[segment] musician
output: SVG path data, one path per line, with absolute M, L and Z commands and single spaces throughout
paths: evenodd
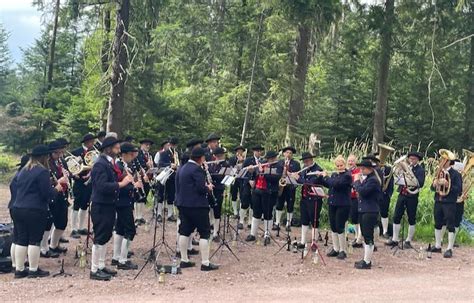
M 362 236 L 358 219 L 359 218 L 358 207 L 358 198 L 356 190 L 352 187 L 351 194 L 351 199 L 350 220 L 353 225 L 354 223 L 355 237 L 353 244 L 352 242 L 352 247 L 357 248 L 363 247 L 362 240 Z M 350 154 L 347 159 L 348 169 L 351 173 L 353 183 L 356 175 L 360 174 L 360 168 L 358 168 L 356 164 L 357 162 L 357 156 L 353 154 Z
M 258 163 L 258 165 L 254 172 L 255 174 L 255 188 L 252 194 L 252 203 L 253 213 L 251 231 L 245 241 L 255 241 L 259 225 L 263 213 L 264 223 L 264 232 L 265 230 L 264 241 L 265 245 L 270 243 L 270 230 L 272 226 L 272 212 L 278 198 L 279 180 L 281 177 L 283 172 L 283 168 L 277 160 L 279 154 L 274 151 L 269 151 L 265 154 L 266 164 Z
M 345 259 L 347 256 L 347 247 L 345 231 L 345 225 L 349 217 L 351 202 L 352 176 L 350 172 L 346 168 L 345 160 L 340 154 L 334 161 L 337 170 L 329 177 L 324 170 L 321 174 L 323 177 L 323 185 L 329 188 L 328 199 L 328 206 L 329 218 L 332 235 L 333 249 L 326 255 L 330 257 L 336 257 L 341 260 Z
M 158 222 L 162 222 L 163 203 L 164 199 L 164 187 L 160 182 L 156 182 L 155 189 L 155 206 L 157 209 L 157 218 Z M 154 161 L 155 166 L 158 167 L 159 165 L 160 154 L 164 151 L 169 148 L 169 144 L 168 140 L 164 140 L 161 144 L 160 146 L 160 150 L 155 154 Z
M 225 176 L 224 174 L 219 174 L 222 168 L 230 167 L 229 163 L 225 159 L 226 150 L 218 146 L 213 152 L 213 156 L 217 159 L 214 161 L 222 161 L 220 162 L 212 163 L 208 165 L 208 170 L 212 177 L 214 188 L 213 192 L 215 199 L 215 204 L 213 208 L 214 220 L 213 239 L 216 243 L 220 240 L 218 235 L 220 226 L 220 222 L 222 210 L 222 205 L 224 198 L 225 185 L 221 183 Z
M 206 174 L 202 167 L 205 160 L 205 149 L 197 147 L 192 150 L 190 160 L 180 168 L 176 176 L 177 199 L 176 200 L 180 219 L 178 244 L 180 249 L 181 257 L 180 267 L 185 268 L 192 267 L 196 264 L 188 259 L 188 251 L 189 237 L 196 228 L 200 235 L 199 245 L 201 254 L 201 271 L 208 271 L 215 270 L 219 267 L 209 262 L 209 256 L 210 252 L 209 241 L 210 233 L 209 210 L 209 204 L 207 196 L 214 188 L 214 184 L 206 184 Z
M 379 203 L 382 197 L 382 191 L 380 178 L 376 176 L 375 165 L 371 160 L 361 160 L 363 161 L 356 166 L 360 167 L 361 175 L 356 175 L 354 184 L 353 185 L 358 193 L 359 199 L 359 207 L 358 209 L 362 235 L 364 239 L 364 257 L 361 261 L 355 262 L 355 268 L 360 269 L 370 269 L 372 257 L 375 245 L 374 244 L 374 227 L 376 226 L 378 219 L 378 214 L 380 210 Z
M 239 172 L 242 167 L 243 163 L 245 159 L 245 154 L 244 156 L 245 149 L 244 147 L 239 145 L 235 148 L 234 149 L 235 155 L 230 158 L 229 161 L 230 166 L 237 170 Z M 235 179 L 234 183 L 231 185 L 230 189 L 231 197 L 233 212 L 235 218 L 238 218 L 239 212 L 238 205 L 237 201 L 239 196 L 239 190 L 241 186 L 241 179 Z
M 149 151 L 151 147 L 154 143 L 154 141 L 150 139 L 143 139 L 139 141 L 140 147 L 138 154 L 133 164 L 135 170 L 139 171 L 142 181 L 145 195 L 141 197 L 136 196 L 135 203 L 135 220 L 137 225 L 145 224 L 144 213 L 146 206 L 147 198 L 151 188 L 150 185 L 149 180 L 151 176 L 147 172 L 154 167 L 153 159 Z
M 171 167 L 175 172 L 178 167 L 179 155 L 177 151 L 178 140 L 173 137 L 169 139 L 169 146 L 167 149 L 160 153 L 158 167 L 161 168 Z M 164 198 L 167 203 L 168 217 L 168 221 L 175 222 L 176 218 L 174 214 L 174 209 L 173 205 L 175 201 L 175 182 L 176 174 L 174 171 L 169 177 L 165 185 Z
M 94 147 L 98 150 L 101 145 L 107 134 L 105 131 L 99 131 L 97 134 L 95 144 L 94 142 Z
M 304 248 L 306 243 L 306 237 L 310 224 L 314 230 L 314 236 L 316 237 L 319 233 L 320 216 L 322 208 L 322 197 L 316 194 L 314 190 L 313 191 L 315 185 L 322 185 L 323 181 L 321 176 L 313 175 L 308 175 L 308 173 L 323 172 L 322 168 L 317 164 L 314 161 L 315 156 L 308 152 L 303 152 L 301 158 L 303 162 L 305 170 L 299 173 L 294 173 L 293 176 L 297 180 L 299 184 L 302 184 L 300 208 L 300 215 L 302 227 L 301 230 L 301 240 L 299 243 L 298 248 Z
M 464 207 L 465 203 L 464 202 L 468 199 L 467 195 L 462 196 L 462 194 L 458 197 L 456 205 L 455 225 L 455 240 L 457 235 L 458 234 L 464 212 Z M 453 165 L 453 169 L 456 169 L 461 175 L 462 177 L 462 173 L 465 167 L 465 164 L 463 163 L 458 159 L 455 160 L 455 165 Z M 464 186 L 465 183 L 463 183 L 463 189 L 462 192 L 466 192 L 467 189 Z M 457 247 L 456 243 L 453 247 Z
M 381 169 L 383 176 L 383 184 L 382 188 L 383 196 L 380 205 L 380 212 L 382 227 L 382 234 L 384 238 L 389 239 L 388 230 L 389 218 L 388 220 L 390 203 L 394 190 L 394 178 L 392 172 L 393 168 L 389 165 L 384 163 L 383 165 L 381 162 L 379 168 Z
M 118 269 L 125 270 L 134 270 L 138 268 L 137 264 L 132 263 L 128 258 L 129 247 L 136 234 L 136 228 L 134 222 L 134 209 L 135 191 L 142 190 L 143 192 L 143 182 L 137 177 L 133 182 L 121 188 L 119 192 L 119 198 L 116 204 L 116 216 L 114 240 L 114 253 L 112 259 L 112 265 L 116 265 Z M 117 164 L 120 170 L 120 176 L 119 180 L 125 176 L 131 174 L 139 177 L 139 172 L 133 170 L 132 165 L 133 160 L 137 157 L 138 149 L 132 144 L 128 142 L 123 142 L 120 147 L 120 159 L 117 160 Z
M 281 217 L 285 203 L 287 207 L 287 217 L 286 230 L 289 231 L 291 230 L 291 225 L 293 214 L 296 195 L 296 186 L 291 184 L 287 184 L 283 189 L 280 196 L 278 197 L 278 201 L 276 207 L 276 215 L 275 224 L 272 229 L 275 230 L 279 230 Z M 300 166 L 299 162 L 294 160 L 292 155 L 296 153 L 296 148 L 291 146 L 287 146 L 280 151 L 284 154 L 284 159 L 280 161 L 280 165 L 283 166 L 283 179 L 290 173 L 299 171 L 301 167 Z
M 393 247 L 398 245 L 401 220 L 406 210 L 409 226 L 408 229 L 408 235 L 404 244 L 405 247 L 412 247 L 411 244 L 415 232 L 416 216 L 419 192 L 424 185 L 425 179 L 425 169 L 418 163 L 423 159 L 423 155 L 418 152 L 410 152 L 408 155 L 411 169 L 418 182 L 418 188 L 409 188 L 403 185 L 399 185 L 398 192 L 399 190 L 399 194 L 394 212 L 393 223 L 393 237 L 385 244 L 392 247 Z
M 206 138 L 205 143 L 207 144 L 206 157 L 206 161 L 211 161 L 216 159 L 213 156 L 213 151 L 220 146 L 219 145 L 220 136 L 214 133 L 212 133 Z
M 253 217 L 251 203 L 252 205 L 252 189 L 254 185 L 255 181 L 255 174 L 253 171 L 249 171 L 240 178 L 241 187 L 240 192 L 241 207 L 239 213 L 239 218 L 238 229 L 244 229 L 244 220 L 248 209 L 249 211 L 249 224 L 252 217 Z M 263 161 L 262 156 L 264 149 L 261 145 L 257 145 L 252 148 L 253 155 L 244 160 L 243 168 L 251 166 L 255 166 Z
M 94 233 L 94 238 L 92 250 L 90 279 L 107 281 L 117 274 L 116 271 L 105 267 L 106 251 L 106 244 L 111 239 L 116 215 L 116 206 L 119 201 L 119 197 L 120 189 L 133 182 L 133 178 L 129 175 L 123 176 L 121 171 L 116 162 L 116 158 L 120 152 L 120 141 L 113 137 L 106 137 L 100 148 L 101 154 L 93 166 L 91 173 L 92 193 L 91 216 Z
M 444 258 L 451 258 L 453 253 L 452 252 L 454 246 L 455 234 L 456 207 L 457 201 L 462 192 L 462 178 L 460 173 L 451 167 L 454 163 L 454 159 L 450 159 L 444 162 L 444 167 L 441 168 L 445 174 L 449 174 L 450 180 L 449 182 L 446 178 L 435 178 L 431 186 L 431 190 L 436 191 L 434 198 L 435 203 L 434 208 L 435 234 L 435 246 L 431 248 L 431 252 L 441 253 L 442 234 L 441 230 L 445 221 L 448 232 L 448 247 L 444 254 Z M 450 183 L 449 192 L 445 196 L 440 194 L 437 189 L 438 186 L 446 186 Z
M 33 278 L 49 276 L 49 272 L 40 269 L 38 265 L 40 256 L 40 243 L 47 223 L 48 209 L 50 202 L 62 189 L 62 185 L 68 181 L 65 177 L 60 178 L 55 186 L 52 185 L 50 175 L 48 163 L 48 159 L 50 151 L 46 145 L 39 145 L 34 147 L 31 153 L 31 157 L 23 169 L 17 175 L 13 190 L 16 193 L 11 210 L 16 235 L 14 252 L 15 268 L 15 278 L 22 278 L 27 276 Z M 24 261 L 28 254 L 29 269 L 25 270 Z
M 134 138 L 133 136 L 129 135 L 127 135 L 126 137 L 125 135 L 124 142 L 128 142 L 133 144 Z
M 90 170 L 86 169 L 77 175 L 74 175 L 73 192 L 74 198 L 73 209 L 71 218 L 72 228 L 71 237 L 76 239 L 83 235 L 88 235 L 87 225 L 87 211 L 90 202 L 92 187 L 89 180 L 90 176 Z M 84 157 L 88 151 L 94 151 L 94 146 L 95 136 L 91 134 L 86 134 L 81 141 L 82 145 L 83 146 L 76 149 L 71 152 L 74 156 L 82 158 L 82 163 L 85 163 Z

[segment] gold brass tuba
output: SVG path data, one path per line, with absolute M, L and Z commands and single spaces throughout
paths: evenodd
M 386 160 L 391 153 L 395 151 L 395 149 L 388 145 L 378 143 L 378 148 L 379 154 L 380 166 L 383 168 L 385 166 Z M 383 175 L 383 181 L 382 188 L 384 192 L 386 191 L 389 185 L 389 184 L 394 172 L 393 167 L 390 172 L 387 176 Z
M 463 153 L 465 155 L 463 163 L 464 164 L 464 168 L 462 172 L 462 177 L 463 183 L 462 187 L 463 189 L 462 194 L 458 202 L 461 202 L 467 200 L 468 195 L 474 182 L 472 175 L 474 164 L 474 152 L 465 149 L 464 148 Z
M 407 156 L 405 155 L 394 162 L 392 170 L 394 175 L 397 177 L 396 182 L 397 185 L 405 186 L 408 193 L 413 195 L 418 193 L 420 191 L 418 179 L 416 177 L 413 172 Z
M 448 161 L 452 161 L 456 158 L 454 154 L 450 151 L 446 149 L 440 149 L 439 152 L 440 157 L 438 166 L 434 175 L 435 180 L 439 180 L 444 179 L 448 182 L 447 183 L 442 185 L 438 184 L 437 184 L 436 188 L 436 192 L 437 192 L 439 196 L 443 197 L 448 195 L 450 191 L 451 187 L 451 179 L 450 175 L 448 171 L 444 169 L 444 167 Z

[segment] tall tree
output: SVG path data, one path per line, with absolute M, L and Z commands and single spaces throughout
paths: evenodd
M 0 22 L 0 104 L 6 104 L 9 102 L 8 97 L 8 93 L 9 85 L 8 81 L 10 70 L 11 59 L 7 41 L 9 37 L 9 33 L 4 29 Z
M 374 114 L 373 137 L 373 142 L 372 151 L 376 151 L 378 143 L 382 143 L 384 140 L 386 128 L 386 119 L 388 103 L 389 74 L 392 49 L 392 41 L 393 27 L 395 19 L 394 4 L 394 0 L 385 0 L 384 20 L 381 29 L 380 55 L 378 71 L 377 94 L 376 104 Z
M 54 16 L 52 32 L 49 49 L 48 71 L 47 74 L 47 89 L 48 91 L 52 88 L 53 82 L 54 63 L 55 59 L 56 45 L 56 41 L 58 28 L 58 24 L 60 8 L 60 0 L 56 0 L 54 10 Z
M 469 145 L 467 147 L 471 149 L 474 148 L 474 36 L 471 36 L 470 41 L 470 56 L 468 72 L 467 95 L 465 99 L 465 136 L 464 134 L 465 139 L 464 142 Z M 471 3 L 469 13 L 467 14 L 470 26 L 470 31 L 471 35 L 474 35 L 474 3 Z

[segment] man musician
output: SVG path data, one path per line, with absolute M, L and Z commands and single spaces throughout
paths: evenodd
M 276 213 L 275 224 L 272 229 L 275 230 L 280 230 L 280 222 L 285 202 L 287 207 L 287 214 L 286 231 L 290 231 L 293 214 L 296 195 L 296 186 L 292 184 L 288 184 L 283 187 L 281 194 L 278 198 L 278 201 L 276 207 Z M 284 156 L 284 159 L 280 161 L 280 164 L 283 168 L 283 174 L 285 174 L 281 177 L 286 179 L 286 176 L 293 172 L 297 172 L 301 169 L 299 162 L 294 160 L 292 155 L 296 153 L 296 148 L 291 146 L 287 146 L 281 150 Z
M 245 160 L 245 154 L 244 156 L 245 149 L 244 147 L 239 145 L 234 149 L 235 155 L 230 158 L 229 161 L 230 166 L 239 171 L 242 169 L 243 163 Z M 241 186 L 241 179 L 236 179 L 230 188 L 231 198 L 233 210 L 234 217 L 237 218 L 239 214 L 238 205 L 237 201 L 239 197 L 239 194 Z
M 352 242 L 352 247 L 359 248 L 363 247 L 363 243 L 361 231 L 360 226 L 358 208 L 358 195 L 355 189 L 352 187 L 351 195 L 351 199 L 350 220 L 353 225 L 354 223 L 355 234 L 355 238 L 353 244 Z M 360 168 L 356 166 L 357 162 L 357 156 L 353 154 L 350 154 L 347 159 L 348 169 L 351 173 L 353 184 L 356 176 L 360 174 Z
M 218 148 L 219 146 L 219 141 L 221 137 L 218 135 L 214 133 L 212 133 L 206 138 L 205 143 L 207 144 L 206 153 L 205 158 L 206 156 L 206 161 L 210 161 L 215 160 L 214 153 L 213 155 L 214 150 Z
M 178 140 L 173 137 L 169 139 L 169 147 L 165 150 L 160 153 L 159 159 L 158 168 L 162 169 L 170 167 L 174 170 L 173 174 L 167 179 L 164 190 L 164 199 L 167 203 L 168 217 L 168 221 L 175 222 L 176 218 L 174 214 L 174 207 L 173 207 L 175 200 L 175 183 L 176 171 L 179 165 L 179 155 L 177 149 Z
M 102 143 L 105 138 L 107 134 L 105 131 L 99 131 L 97 134 L 96 138 L 97 138 L 94 144 L 95 149 L 97 149 L 98 150 L 102 144 Z
M 219 232 L 222 210 L 222 206 L 224 198 L 225 185 L 221 183 L 225 176 L 226 175 L 220 173 L 222 169 L 230 167 L 229 163 L 225 159 L 226 150 L 218 146 L 213 152 L 214 158 L 215 156 L 217 162 L 212 163 L 208 165 L 208 169 L 210 174 L 211 174 L 214 186 L 213 192 L 215 199 L 215 203 L 213 209 L 214 220 L 213 239 L 215 242 L 219 242 Z
M 146 221 L 143 216 L 146 206 L 147 198 L 149 193 L 151 189 L 150 183 L 150 179 L 152 176 L 148 171 L 154 167 L 153 159 L 150 153 L 150 149 L 154 142 L 153 140 L 149 139 L 143 139 L 139 141 L 140 145 L 140 149 L 138 150 L 138 154 L 133 164 L 134 168 L 140 175 L 142 180 L 143 186 L 144 195 L 139 197 L 139 196 L 136 197 L 135 208 L 136 220 L 136 224 L 140 225 L 146 223 Z

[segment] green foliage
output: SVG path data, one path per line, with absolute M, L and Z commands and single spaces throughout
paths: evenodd
M 5 183 L 9 182 L 14 173 L 18 159 L 15 157 L 11 155 L 6 153 L 2 153 L 1 155 L 0 153 L 0 183 Z

